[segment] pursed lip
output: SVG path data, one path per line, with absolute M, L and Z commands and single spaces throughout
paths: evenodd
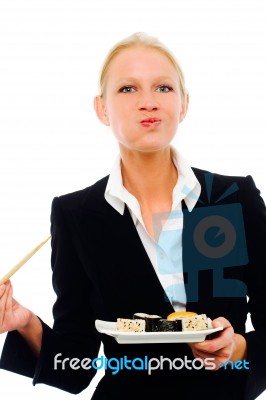
M 146 118 L 140 121 L 141 124 L 145 126 L 155 125 L 160 124 L 161 120 L 157 118 L 155 118 L 149 117 L 151 118 Z

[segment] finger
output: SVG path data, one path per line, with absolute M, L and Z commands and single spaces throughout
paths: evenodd
M 6 287 L 6 286 L 7 285 L 4 284 L 0 285 L 0 298 L 1 298 L 5 291 Z
M 219 317 L 215 319 L 212 322 L 213 327 L 218 327 L 222 326 L 224 330 L 225 329 L 231 327 L 231 323 L 225 318 L 223 317 Z
M 231 346 L 233 341 L 233 339 L 231 335 L 224 335 L 224 336 L 203 342 L 196 345 L 195 348 L 198 351 L 202 351 L 209 354 L 220 354 L 226 356 L 228 352 L 228 349 L 232 347 Z
M 6 316 L 6 314 L 12 307 L 12 298 L 13 290 L 10 280 L 3 285 L 0 285 L 5 287 L 3 289 L 2 287 L 3 293 L 3 294 L 0 300 L 1 300 L 0 305 L 0 326 L 2 326 Z
M 195 349 L 194 351 L 193 349 L 193 355 L 195 358 L 199 358 L 203 360 L 209 355 L 205 353 L 206 352 L 200 351 Z
M 8 284 L 7 291 L 6 307 L 6 311 L 10 311 L 12 309 L 13 295 L 13 288 L 11 284 L 9 286 Z
M 213 361 L 217 367 L 216 369 L 218 369 L 220 368 L 219 364 L 222 363 L 226 362 L 228 359 L 228 357 L 224 357 L 223 355 L 214 353 L 210 354 L 205 352 L 195 350 L 194 352 L 193 350 L 193 356 L 200 359 L 204 362 L 206 361 L 204 360 Z
M 6 284 L 4 284 L 0 286 L 0 299 L 1 303 L 0 308 L 1 309 L 3 308 L 6 302 L 7 296 L 8 296 L 9 286 Z
M 1 285 L 1 289 L 0 296 L 1 296 L 0 301 L 0 328 L 3 324 L 3 323 L 5 316 L 6 309 L 6 305 L 8 294 L 8 287 L 7 289 L 6 285 Z
M 231 345 L 229 345 L 229 346 L 221 348 L 217 349 L 219 350 L 213 351 L 212 348 L 209 352 L 209 349 L 206 349 L 206 351 L 198 350 L 198 349 L 194 351 L 196 351 L 202 356 L 206 357 L 205 358 L 209 357 L 213 357 L 217 358 L 218 357 L 224 360 L 226 360 L 230 358 L 232 351 Z
M 219 364 L 219 358 L 216 358 L 214 354 L 207 354 L 203 352 L 193 351 L 193 356 L 194 354 L 195 359 L 199 359 L 202 360 L 205 366 L 205 368 L 211 369 L 211 370 L 215 371 L 219 369 L 220 369 Z M 212 362 L 213 364 L 212 368 L 209 368 L 209 362 Z
M 0 299 L 1 297 L 4 293 L 7 287 L 8 288 L 11 284 L 10 280 L 9 280 L 4 283 L 0 285 Z
M 223 318 L 223 322 L 219 319 L 219 321 L 215 321 L 216 324 L 220 323 L 219 324 L 223 323 L 223 325 L 224 329 L 220 332 L 216 332 L 216 335 L 205 340 L 203 342 L 195 343 L 195 347 L 201 349 L 205 349 L 209 351 L 214 352 L 220 348 L 222 348 L 228 346 L 233 343 L 232 342 L 234 333 L 234 330 L 230 322 Z
M 224 330 L 216 337 L 212 339 L 209 339 L 199 343 L 195 343 L 194 348 L 199 351 L 203 351 L 207 353 L 214 354 L 216 353 L 223 354 L 225 357 L 227 353 L 229 348 L 231 348 L 233 341 L 233 337 L 234 331 L 232 327 L 229 327 Z

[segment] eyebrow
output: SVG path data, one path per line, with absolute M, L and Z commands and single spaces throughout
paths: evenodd
M 117 85 L 121 84 L 126 81 L 127 82 L 132 82 L 137 81 L 141 78 L 136 77 L 132 77 L 128 76 L 129 77 L 125 77 L 121 78 L 115 82 Z M 168 81 L 175 82 L 175 80 L 169 76 L 164 75 L 153 78 L 156 81 L 163 81 L 161 82 Z M 178 81 L 178 76 L 177 78 L 177 83 Z

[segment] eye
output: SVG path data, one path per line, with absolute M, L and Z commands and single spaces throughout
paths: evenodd
M 135 92 L 136 90 L 133 86 L 127 85 L 128 86 L 124 86 L 119 89 L 119 92 L 122 93 L 128 93 Z
M 157 87 L 156 90 L 157 92 L 161 92 L 163 93 L 173 91 L 173 88 L 171 86 L 165 85 L 161 85 Z

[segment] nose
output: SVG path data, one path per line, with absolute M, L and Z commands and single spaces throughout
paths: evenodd
M 153 94 L 149 93 L 148 95 L 147 93 L 145 94 L 143 93 L 139 99 L 138 102 L 138 109 L 141 111 L 153 111 L 158 109 L 159 107 L 159 105 L 155 98 Z

